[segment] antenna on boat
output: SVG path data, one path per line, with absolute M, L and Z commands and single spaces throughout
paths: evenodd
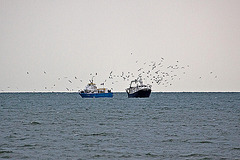
M 92 76 L 92 80 L 88 80 L 91 82 L 89 83 L 93 83 L 93 78 L 96 76 Z

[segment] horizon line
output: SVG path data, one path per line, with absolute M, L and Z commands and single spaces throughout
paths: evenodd
M 152 93 L 240 93 L 240 91 L 152 91 Z M 5 93 L 80 93 L 77 91 L 0 91 L 0 94 Z M 117 92 L 112 92 L 115 93 L 127 93 L 124 91 L 115 91 Z

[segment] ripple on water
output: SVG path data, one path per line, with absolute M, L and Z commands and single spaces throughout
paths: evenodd
M 36 121 L 33 121 L 29 123 L 32 125 L 41 125 L 41 123 Z
M 87 137 L 90 136 L 109 136 L 114 134 L 112 133 L 108 133 L 104 132 L 102 133 L 93 133 L 87 134 L 83 134 L 81 135 Z
M 0 150 L 0 158 L 6 159 L 10 159 L 11 158 L 11 154 L 14 152 L 10 150 Z
M 214 143 L 210 141 L 198 141 L 193 143 L 200 143 L 204 144 L 207 143 L 205 144 L 210 143 Z
M 180 157 L 189 158 L 204 158 L 204 159 L 208 157 L 208 155 L 204 154 L 196 153 L 192 153 L 190 154 L 180 155 Z

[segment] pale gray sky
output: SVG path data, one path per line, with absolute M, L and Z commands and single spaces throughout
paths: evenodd
M 99 73 L 94 79 L 98 86 L 107 78 L 106 87 L 113 88 L 113 91 L 125 91 L 130 82 L 120 78 L 108 79 L 111 70 L 116 76 L 122 73 L 132 72 L 137 75 L 138 69 L 142 67 L 147 71 L 147 67 L 153 60 L 157 63 L 163 58 L 161 72 L 168 73 L 172 76 L 177 75 L 172 81 L 169 76 L 164 85 L 153 84 L 153 91 L 240 91 L 240 0 L 234 0 L 159 0 L 42 0 L 0 0 L 0 91 L 64 91 L 68 88 L 75 91 L 85 87 L 92 74 Z M 170 70 L 169 65 L 178 65 L 180 69 Z M 146 81 L 150 84 L 150 78 Z

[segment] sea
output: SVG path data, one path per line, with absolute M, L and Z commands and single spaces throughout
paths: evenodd
M 55 160 L 87 160 L 91 159 L 108 160 L 123 160 L 127 159 L 132 160 L 160 160 L 164 159 L 183 160 L 189 159 L 198 160 L 225 160 L 240 160 L 240 93 L 206 93 L 183 93 L 153 92 L 149 98 L 127 98 L 127 93 L 115 93 L 113 98 L 82 99 L 78 93 L 0 93 L 0 159 Z

